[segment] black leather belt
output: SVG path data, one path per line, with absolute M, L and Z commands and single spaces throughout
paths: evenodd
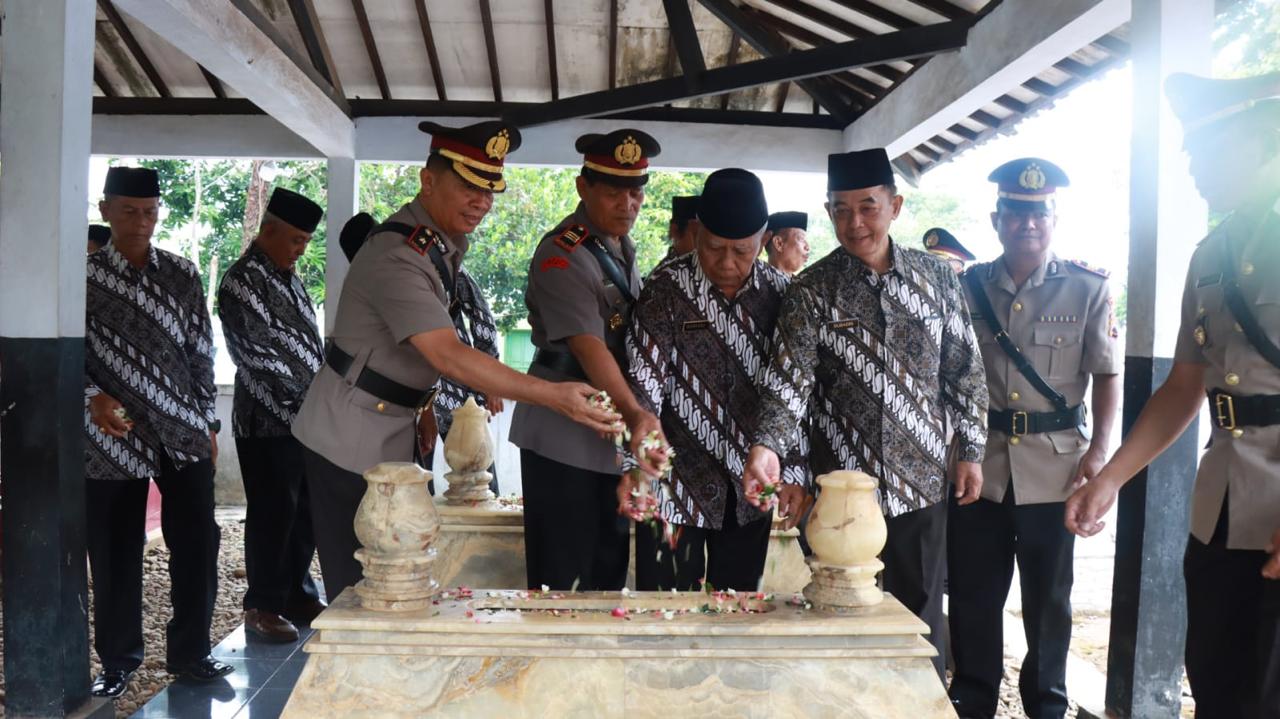
M 1230 430 L 1246 426 L 1267 426 L 1280 424 L 1280 395 L 1264 395 L 1234 396 L 1213 388 L 1207 392 L 1212 411 L 1214 424 L 1221 429 Z
M 407 408 L 416 409 L 430 396 L 431 389 L 421 390 L 401 384 L 365 366 L 354 382 L 355 386 L 379 399 Z M 331 343 L 326 355 L 326 363 L 341 376 L 345 376 L 354 361 L 354 357 L 341 350 L 336 344 Z
M 531 363 L 555 371 L 569 377 L 584 381 L 588 379 L 584 369 L 571 353 L 538 348 Z
M 1043 433 L 1074 428 L 1085 423 L 1085 407 L 1081 404 L 1060 412 L 1031 412 L 1008 410 L 988 410 L 988 428 L 1014 436 Z

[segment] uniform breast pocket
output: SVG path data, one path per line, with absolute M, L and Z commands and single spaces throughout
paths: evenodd
M 1073 377 L 1079 372 L 1082 357 L 1081 330 L 1074 327 L 1037 327 L 1033 333 L 1033 343 L 1036 349 L 1036 355 L 1042 357 L 1047 354 L 1049 358 L 1048 373 L 1049 378 L 1063 379 Z

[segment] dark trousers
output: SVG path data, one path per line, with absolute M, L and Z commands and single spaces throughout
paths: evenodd
M 994 717 L 1003 670 L 1003 614 L 1016 558 L 1020 580 L 1024 629 L 1028 647 L 1019 676 L 1019 690 L 1026 713 L 1034 719 L 1063 717 L 1067 711 L 1066 668 L 1072 626 L 1070 596 L 1073 580 L 1074 536 L 1063 527 L 1064 503 L 1015 505 L 1012 484 L 1001 504 L 983 499 L 961 508 L 953 498 L 948 530 L 949 576 L 949 623 L 955 667 L 950 693 L 962 717 Z
M 1226 549 L 1228 515 L 1226 500 L 1212 539 L 1207 545 L 1190 536 L 1184 559 L 1188 623 L 1184 661 L 1195 703 L 1197 719 L 1280 719 L 1280 580 L 1268 580 L 1259 574 L 1267 556 L 1263 551 Z
M 88 480 L 85 487 L 88 510 L 88 551 L 94 588 L 95 648 L 104 670 L 134 671 L 143 660 L 142 605 L 143 553 L 145 542 L 145 518 L 149 481 Z M 162 495 L 161 530 L 170 554 L 169 567 L 172 616 L 166 627 L 166 663 L 171 666 L 183 666 L 209 655 L 211 618 L 217 592 L 217 557 L 221 532 L 214 520 L 213 463 L 206 459 L 176 470 L 166 457 L 161 459 L 161 472 L 155 479 Z
M 629 556 L 629 521 L 617 513 L 616 489 L 620 475 L 599 473 L 572 467 L 522 449 L 521 456 L 527 577 L 529 588 L 540 588 L 543 584 L 554 590 L 619 590 L 625 585 Z
M 655 528 L 645 524 L 636 524 L 636 588 L 642 591 L 675 590 L 682 591 L 700 591 L 704 579 L 714 590 L 758 591 L 764 571 L 772 522 L 768 515 L 745 525 L 737 524 L 734 490 L 729 489 L 722 529 L 713 529 L 688 526 L 672 527 L 680 532 L 675 548 L 670 548 L 662 535 L 661 525 Z
M 283 615 L 291 608 L 306 604 L 319 598 L 319 592 L 309 570 L 315 550 L 307 489 L 304 479 L 303 447 L 298 440 L 290 436 L 260 438 L 235 438 L 246 498 L 245 554 L 248 588 L 243 600 L 243 607 Z
M 308 448 L 303 447 L 305 476 L 316 548 L 320 562 L 325 594 L 330 602 L 334 601 L 344 589 L 353 586 L 363 578 L 363 567 L 353 555 L 361 546 L 355 534 L 354 523 L 356 513 L 368 485 L 361 475 L 341 468 Z
M 925 508 L 887 519 L 888 532 L 886 545 L 880 556 L 885 566 L 881 578 L 882 589 L 893 596 L 928 625 L 930 632 L 929 640 L 939 654 L 932 660 L 940 677 L 944 677 L 946 650 L 942 604 L 946 561 L 946 543 L 947 505 L 941 502 Z

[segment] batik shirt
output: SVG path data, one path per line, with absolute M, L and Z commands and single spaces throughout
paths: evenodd
M 807 407 L 811 413 L 810 467 L 815 476 L 842 468 L 862 471 L 879 479 L 882 510 L 891 517 L 935 504 L 945 497 L 946 417 L 960 436 L 958 460 L 977 463 L 983 458 L 988 397 L 983 364 L 958 280 L 947 264 L 925 253 L 890 244 L 892 268 L 880 275 L 840 247 L 793 279 L 783 303 L 773 341 L 773 355 L 762 377 L 762 415 L 755 441 L 782 455 L 792 446 L 798 424 Z
M 311 382 L 323 361 L 323 345 L 317 328 L 314 310 L 300 278 L 294 271 L 279 269 L 255 243 L 225 274 L 218 292 L 219 312 L 228 348 L 237 366 L 233 407 L 233 432 L 236 437 L 282 437 L 290 435 L 290 427 Z
M 99 431 L 86 406 L 86 477 L 93 479 L 139 479 L 158 476 L 163 455 L 178 469 L 211 456 L 209 428 L 215 419 L 212 328 L 197 270 L 190 261 L 151 246 L 145 267 L 134 268 L 112 244 L 88 256 L 86 306 L 86 395 L 106 394 L 121 402 L 134 428 L 123 438 L 113 438 Z
M 659 499 L 662 518 L 671 523 L 716 529 L 722 528 L 728 492 L 735 495 L 738 526 L 766 516 L 743 499 L 741 481 L 746 456 L 759 419 L 760 401 L 755 380 L 769 355 L 770 342 L 788 280 L 785 275 L 757 260 L 749 277 L 731 301 L 713 285 L 692 253 L 671 260 L 650 277 L 636 305 L 627 342 L 630 384 L 640 404 L 659 417 L 665 434 L 675 453 L 670 479 L 660 485 Z M 803 458 L 796 451 L 783 459 L 788 468 L 802 464 Z M 783 480 L 804 484 L 804 474 L 787 471 Z M 623 466 L 635 464 L 628 458 Z
M 497 344 L 497 331 L 492 313 L 476 281 L 464 270 L 459 269 L 455 285 L 455 297 L 460 309 L 453 318 L 459 341 L 497 359 L 499 355 Z M 480 406 L 486 406 L 483 394 L 452 379 L 441 375 L 434 406 L 440 437 L 446 437 L 452 422 L 452 411 L 463 405 L 468 397 L 474 397 Z

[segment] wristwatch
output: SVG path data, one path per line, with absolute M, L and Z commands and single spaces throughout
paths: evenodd
M 221 420 L 216 419 L 208 425 L 208 429 L 215 434 L 220 432 L 222 427 Z

